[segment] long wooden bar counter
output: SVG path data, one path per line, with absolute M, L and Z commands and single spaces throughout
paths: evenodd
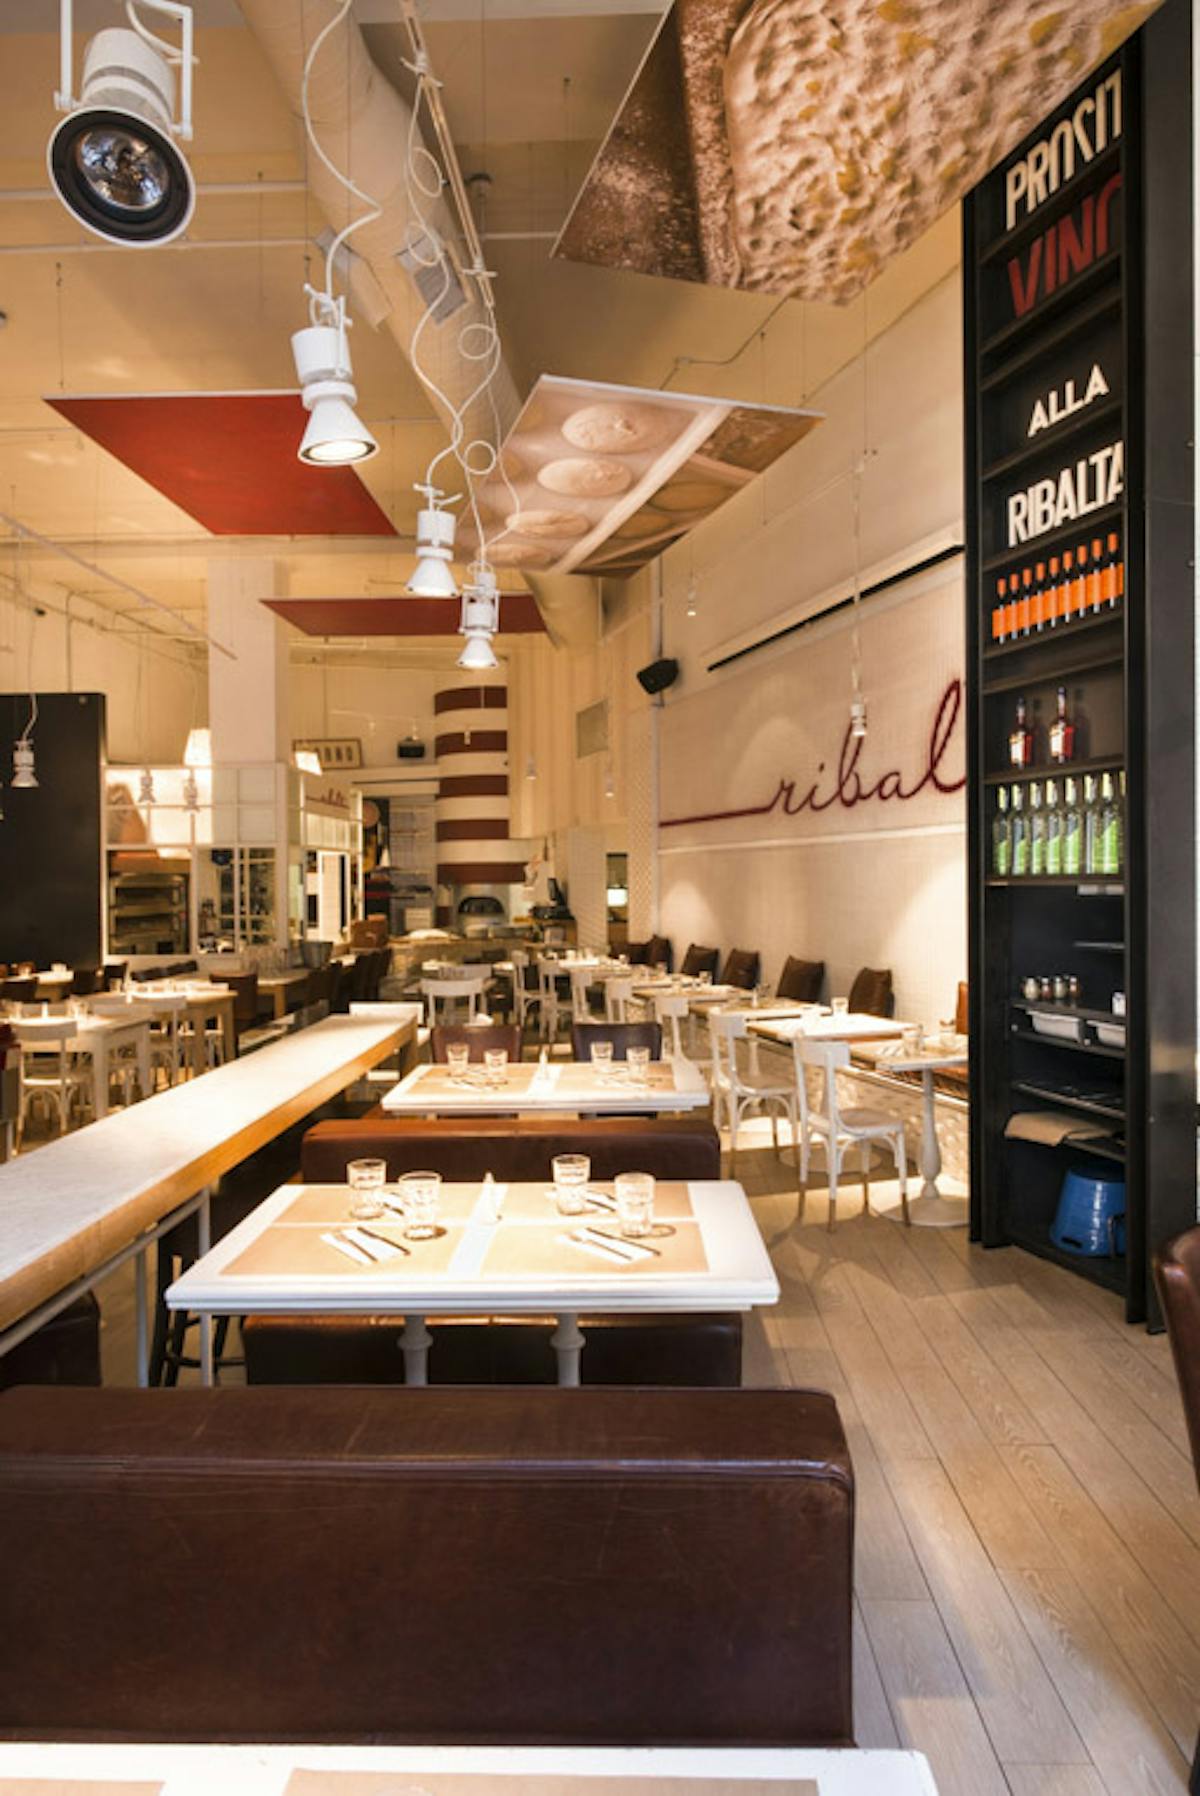
M 387 1016 L 337 1015 L 33 1151 L 0 1168 L 0 1352 L 15 1342 L 19 1322 L 110 1263 L 227 1171 L 402 1047 L 415 1036 L 418 1006 L 408 1017 L 389 1007 Z

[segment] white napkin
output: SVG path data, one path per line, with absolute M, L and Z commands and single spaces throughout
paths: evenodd
M 330 1232 L 320 1235 L 323 1242 L 359 1265 L 369 1265 L 374 1263 L 373 1257 L 349 1241 Z

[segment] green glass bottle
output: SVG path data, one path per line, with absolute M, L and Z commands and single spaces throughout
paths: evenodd
M 1075 780 L 1069 776 L 1065 781 L 1062 835 L 1062 871 L 1064 875 L 1077 876 L 1083 869 L 1083 824 L 1078 802 L 1078 788 Z
M 1113 777 L 1106 771 L 1101 777 L 1097 809 L 1098 871 L 1107 876 L 1116 876 L 1121 870 L 1120 828 Z
M 1083 870 L 1085 874 L 1096 874 L 1102 872 L 1101 859 L 1099 806 L 1095 778 L 1086 774 L 1083 789 Z
M 1001 786 L 997 793 L 997 806 L 992 825 L 992 871 L 995 876 L 1005 878 L 1011 874 L 1011 826 L 1009 814 L 1009 799 L 1007 787 Z
M 1011 792 L 1011 871 L 1013 877 L 1025 877 L 1029 871 L 1029 840 L 1028 823 L 1024 811 L 1022 787 L 1014 785 Z
M 1045 821 L 1045 872 L 1047 876 L 1059 876 L 1063 871 L 1062 857 L 1063 839 L 1063 813 L 1060 806 L 1057 783 L 1053 780 L 1047 780 L 1045 788 L 1044 817 Z
M 1029 872 L 1032 877 L 1043 877 L 1046 872 L 1046 838 L 1045 815 L 1042 803 L 1042 788 L 1040 782 L 1032 782 L 1029 793 Z

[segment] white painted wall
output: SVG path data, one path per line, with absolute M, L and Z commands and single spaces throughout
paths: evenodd
M 679 657 L 683 671 L 660 713 L 660 816 L 665 820 L 767 803 L 781 777 L 794 777 L 800 793 L 838 751 L 849 709 L 852 629 L 845 613 L 719 674 L 705 669 L 722 650 L 763 634 L 847 591 L 855 562 L 851 468 L 862 459 L 864 436 L 862 357 L 812 397 L 828 421 L 664 559 L 664 653 Z M 956 985 L 966 972 L 965 806 L 963 794 L 928 791 L 908 804 L 876 799 L 849 809 L 698 824 L 659 831 L 660 924 L 681 953 L 691 940 L 760 950 L 766 978 L 774 978 L 788 952 L 827 962 L 832 993 L 844 992 L 860 965 L 892 967 L 899 1014 L 930 1023 L 953 1013 Z M 906 565 L 932 545 L 962 539 L 960 286 L 956 269 L 869 346 L 859 559 L 865 578 Z M 920 773 L 937 700 L 964 668 L 962 568 L 957 560 L 864 607 L 861 628 L 863 682 L 870 720 L 860 769 L 868 785 L 886 769 L 900 768 L 907 786 Z M 948 783 L 965 769 L 962 714 L 942 770 Z M 694 573 L 697 616 L 685 615 Z
M 432 761 L 434 734 L 433 692 L 453 683 L 444 672 L 363 666 L 344 667 L 294 662 L 290 682 L 290 712 L 294 738 L 351 737 L 361 739 L 365 766 L 404 766 L 396 761 L 396 743 L 408 735 L 415 721 L 418 733 L 427 746 L 427 760 Z

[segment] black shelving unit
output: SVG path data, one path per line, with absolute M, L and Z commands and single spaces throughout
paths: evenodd
M 988 1246 L 1017 1245 L 1122 1294 L 1128 1320 L 1160 1325 L 1149 1264 L 1156 1245 L 1196 1219 L 1196 941 L 1193 588 L 1191 15 L 1188 0 L 1170 0 L 969 196 L 964 208 L 972 1190 L 971 1235 Z M 993 862 L 993 825 L 1000 788 L 1124 772 L 1124 839 L 1121 863 L 1095 872 L 1028 877 Z M 997 581 L 1041 565 L 1100 538 L 1107 581 L 1109 536 L 1116 535 L 1123 580 L 1087 587 L 1088 609 L 1053 624 L 1031 607 L 1025 632 L 996 640 Z M 1126 1181 L 1126 1252 L 1090 1259 L 1059 1250 L 1049 1235 L 1064 1175 L 1071 1166 Z M 1063 120 L 1115 121 L 1119 98 L 1121 126 L 1094 156 L 1074 158 L 1029 195 L 1009 176 L 1039 144 L 1064 146 Z M 1038 1033 L 1029 1012 L 1068 1013 L 1068 1007 L 1023 1000 L 1026 977 L 1073 973 L 1080 985 L 1079 1040 Z M 1056 1109 L 1112 1125 L 1104 1138 L 1047 1145 L 1005 1135 L 1014 1111 Z M 1078 731 L 1070 765 L 1047 765 L 1047 725 L 1061 684 Z M 1012 767 L 1006 742 L 1019 695 L 1034 721 L 1034 766 Z M 1123 1048 L 1095 1039 L 1117 991 L 1125 995 Z M 1064 492 L 1095 502 L 1086 515 L 1060 515 Z M 1123 491 L 1100 486 L 1119 455 L 1124 457 Z M 1105 378 L 1091 402 L 1078 404 L 1097 366 Z M 1034 489 L 1049 480 L 1058 509 L 1047 507 Z M 1092 488 L 1079 488 L 1079 462 L 1095 474 Z

